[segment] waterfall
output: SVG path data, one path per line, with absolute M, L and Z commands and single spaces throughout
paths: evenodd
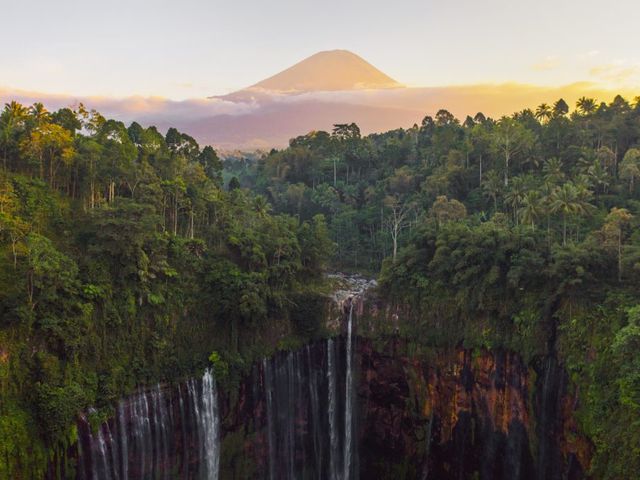
M 202 403 L 201 416 L 200 420 L 202 432 L 206 471 L 202 479 L 211 480 L 218 480 L 220 447 L 217 393 L 215 382 L 210 370 L 207 370 L 203 376 L 202 385 Z
M 121 478 L 125 480 L 128 479 L 128 452 L 127 435 L 125 413 L 124 405 L 121 401 L 117 408 L 118 414 L 118 429 L 120 436 L 120 458 L 122 459 L 121 464 Z
M 310 400 L 313 449 L 314 456 L 317 460 L 315 473 L 317 478 L 322 478 L 322 469 L 324 461 L 324 456 L 322 450 L 322 420 L 320 406 L 320 400 L 319 383 L 323 373 L 309 368 L 309 374 L 308 391 Z M 308 344 L 305 348 L 305 353 L 307 365 L 312 366 L 311 353 L 311 349 Z
M 216 384 L 211 371 L 207 369 L 200 381 L 192 379 L 186 382 L 186 389 L 181 386 L 174 390 L 165 389 L 159 384 L 149 390 L 143 390 L 119 402 L 114 419 L 100 425 L 94 433 L 87 419 L 83 416 L 78 420 L 79 437 L 77 478 L 85 480 L 122 480 L 176 478 L 198 478 L 204 480 L 217 480 L 219 473 L 220 445 L 220 419 Z M 96 412 L 90 409 L 88 413 L 92 416 Z M 178 397 L 174 403 L 174 396 Z
M 273 384 L 272 373 L 270 368 L 270 364 L 265 357 L 263 364 L 265 393 L 267 408 L 267 427 L 269 454 L 269 480 L 275 480 L 275 468 L 276 464 L 275 451 L 276 446 L 275 443 L 274 419 L 273 394 Z
M 329 426 L 330 454 L 330 472 L 329 480 L 338 480 L 337 472 L 338 450 L 337 414 L 336 407 L 336 391 L 335 348 L 333 339 L 327 339 L 327 356 L 328 404 L 328 422 Z
M 346 353 L 346 369 L 345 392 L 345 416 L 344 441 L 343 480 L 349 480 L 351 476 L 352 446 L 353 407 L 353 382 L 352 359 L 352 328 L 353 300 L 350 305 L 347 328 Z
M 264 477 L 272 480 L 327 479 L 329 469 L 326 463 L 331 456 L 327 434 L 330 421 L 325 402 L 321 402 L 327 395 L 326 363 L 323 356 L 316 356 L 314 352 L 318 351 L 325 352 L 320 343 L 318 349 L 308 347 L 296 352 L 279 353 L 270 359 L 264 359 L 262 363 L 263 375 L 263 397 L 266 408 L 264 426 L 268 448 L 268 470 Z
M 354 439 L 354 370 L 354 340 L 352 318 L 350 318 L 346 336 L 341 339 L 330 339 L 307 346 L 295 352 L 279 352 L 271 358 L 261 360 L 262 376 L 255 376 L 256 380 L 262 377 L 262 386 L 251 388 L 258 394 L 264 413 L 260 419 L 264 442 L 268 449 L 264 459 L 264 477 L 273 480 L 349 480 L 354 478 Z

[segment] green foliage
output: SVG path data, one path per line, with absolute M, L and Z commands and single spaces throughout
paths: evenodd
M 41 477 L 48 454 L 63 449 L 73 438 L 73 416 L 91 404 L 104 417 L 115 399 L 144 382 L 176 380 L 210 364 L 232 386 L 253 359 L 277 348 L 291 348 L 321 332 L 322 272 L 327 267 L 380 273 L 381 293 L 405 311 L 400 330 L 420 344 L 514 349 L 529 359 L 556 349 L 580 392 L 579 423 L 596 445 L 593 473 L 602 478 L 623 478 L 626 470 L 639 471 L 639 390 L 637 289 L 640 281 L 639 194 L 637 184 L 640 141 L 640 110 L 618 97 L 608 104 L 582 97 L 571 115 L 564 99 L 494 121 L 480 113 L 462 123 L 444 108 L 414 127 L 364 136 L 356 124 L 339 124 L 330 132 L 314 132 L 292 139 L 287 149 L 221 159 L 211 147 L 201 148 L 191 136 L 172 128 L 164 136 L 156 128 L 122 124 L 81 106 L 50 113 L 40 103 L 28 108 L 11 101 L 0 114 L 0 386 L 0 475 Z
M 229 374 L 229 366 L 227 362 L 223 360 L 221 356 L 218 351 L 213 351 L 209 357 L 209 361 L 213 366 L 215 377 L 218 381 L 224 382 L 227 378 Z
M 11 102 L 0 115 L 0 154 L 3 160 L 0 187 L 0 478 L 41 478 L 55 452 L 63 456 L 77 434 L 74 426 L 77 415 L 93 406 L 90 422 L 100 422 L 111 414 L 113 403 L 142 383 L 180 380 L 211 363 L 219 380 L 233 386 L 251 362 L 297 330 L 290 316 L 298 294 L 323 288 L 322 270 L 332 245 L 322 215 L 307 221 L 285 215 L 272 215 L 266 198 L 241 189 L 236 179 L 229 193 L 222 189 L 221 162 L 211 146 L 201 149 L 192 137 L 171 128 L 164 137 L 155 127 L 128 126 L 80 106 L 77 110 L 63 109 L 50 115 L 40 103 L 28 109 Z
M 589 231 L 599 228 L 598 219 L 612 207 L 637 197 L 637 153 L 640 140 L 640 111 L 619 98 L 610 104 L 599 104 L 593 99 L 581 98 L 577 111 L 570 115 L 565 100 L 540 105 L 535 112 L 527 109 L 494 121 L 480 113 L 461 124 L 449 111 L 439 110 L 435 118 L 425 117 L 420 126 L 364 136 L 355 124 L 339 124 L 330 132 L 315 131 L 291 140 L 289 148 L 272 151 L 261 158 L 229 158 L 224 168 L 239 179 L 239 184 L 253 187 L 270 201 L 276 210 L 309 220 L 319 213 L 325 214 L 331 239 L 338 245 L 333 252 L 333 266 L 338 269 L 378 271 L 384 259 L 409 241 L 411 231 L 442 206 L 435 200 L 440 196 L 461 203 L 469 215 L 487 216 L 487 212 L 505 212 L 510 223 L 546 230 L 546 242 L 565 243 L 584 240 Z M 409 215 L 397 215 L 408 206 Z M 394 200 L 396 208 L 389 208 L 390 199 Z

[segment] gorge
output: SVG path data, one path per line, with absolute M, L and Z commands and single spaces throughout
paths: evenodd
M 461 348 L 411 353 L 410 342 L 396 335 L 379 336 L 358 335 L 358 313 L 366 312 L 361 299 L 348 297 L 343 304 L 341 324 L 343 335 L 315 340 L 299 349 L 283 351 L 254 364 L 233 393 L 217 386 L 210 369 L 201 376 L 173 386 L 161 385 L 145 389 L 120 401 L 113 418 L 93 430 L 84 416 L 78 421 L 79 439 L 76 452 L 79 479 L 131 479 L 154 478 L 237 479 L 243 478 L 332 480 L 404 478 L 429 479 L 585 479 L 591 453 L 590 443 L 578 432 L 573 414 L 576 400 L 563 369 L 551 355 L 532 366 L 527 366 L 519 355 L 504 350 L 476 351 Z
M 461 121 L 444 108 L 413 127 L 364 136 L 356 123 L 336 124 L 331 131 L 313 131 L 290 140 L 289 147 L 248 158 L 220 157 L 211 146 L 200 147 L 190 134 L 111 119 L 81 105 L 49 113 L 42 104 L 25 106 L 13 101 L 0 112 L 2 168 L 0 172 L 0 479 L 126 478 L 311 479 L 635 479 L 640 468 L 640 299 L 640 184 L 640 99 L 630 102 L 619 96 L 608 104 L 584 97 L 574 110 L 562 99 L 495 120 L 480 113 Z M 333 271 L 363 274 L 350 283 Z

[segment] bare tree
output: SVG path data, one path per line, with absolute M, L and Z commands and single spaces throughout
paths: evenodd
M 389 212 L 386 218 L 385 223 L 391 234 L 393 245 L 393 261 L 396 262 L 398 239 L 400 234 L 404 228 L 408 227 L 410 223 L 407 219 L 414 207 L 414 203 L 407 201 L 402 201 L 396 196 L 387 196 L 384 200 L 384 206 Z

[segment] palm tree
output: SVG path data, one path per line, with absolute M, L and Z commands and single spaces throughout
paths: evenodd
M 271 210 L 271 206 L 263 195 L 256 195 L 253 200 L 253 209 L 259 218 L 265 218 Z
M 35 123 L 36 127 L 39 127 L 49 119 L 50 115 L 48 111 L 41 102 L 35 102 L 29 109 L 29 113 Z
M 542 169 L 544 174 L 544 181 L 554 184 L 558 184 L 564 180 L 565 175 L 562 169 L 563 165 L 561 160 L 557 157 L 553 157 L 545 161 Z
M 610 177 L 607 171 L 597 159 L 587 168 L 587 175 L 594 186 L 597 193 L 600 189 L 605 194 L 610 183 Z
M 576 189 L 572 183 L 568 182 L 555 190 L 551 196 L 550 209 L 551 213 L 560 213 L 563 220 L 563 245 L 566 245 L 567 217 L 571 215 L 575 212 L 576 195 Z
M 592 98 L 588 98 L 583 96 L 576 102 L 576 106 L 579 111 L 585 116 L 595 112 L 596 108 L 597 108 L 597 104 L 596 100 Z
M 8 151 L 12 138 L 17 130 L 23 123 L 27 115 L 27 109 L 19 103 L 15 101 L 11 101 L 10 103 L 6 104 L 4 109 L 0 115 L 0 138 L 2 142 L 3 150 L 3 162 L 4 170 L 7 171 Z
M 496 170 L 491 170 L 485 177 L 482 184 L 482 187 L 484 195 L 493 199 L 494 211 L 497 211 L 497 198 L 502 192 L 503 188 L 503 184 L 502 180 Z
M 550 119 L 552 115 L 552 111 L 551 107 L 547 104 L 545 103 L 541 103 L 537 108 L 535 113 L 535 117 L 542 123 L 544 123 Z
M 525 196 L 526 190 L 525 182 L 523 177 L 519 176 L 513 178 L 508 191 L 505 196 L 505 202 L 513 209 L 514 220 L 517 226 L 519 220 L 518 212 Z
M 568 112 L 569 111 L 569 107 L 567 103 L 561 98 L 554 103 L 552 113 L 553 117 L 557 118 L 565 116 Z
M 595 208 L 591 203 L 593 196 L 593 192 L 589 189 L 589 182 L 579 181 L 581 179 L 575 179 L 574 184 L 576 195 L 576 201 L 575 210 L 578 215 L 588 215 L 592 213 Z
M 522 206 L 519 211 L 519 214 L 522 218 L 523 223 L 529 223 L 534 231 L 536 222 L 541 218 L 542 218 L 546 211 L 544 198 L 543 197 L 539 190 L 531 190 L 524 195 L 522 202 Z
M 582 184 L 577 186 L 570 182 L 568 182 L 555 190 L 551 197 L 550 210 L 553 213 L 560 213 L 563 220 L 563 245 L 566 245 L 567 217 L 574 215 L 586 215 L 590 213 L 594 207 L 589 201 L 592 195 L 591 191 Z

